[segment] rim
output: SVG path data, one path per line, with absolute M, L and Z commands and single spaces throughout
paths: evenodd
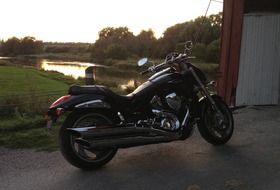
M 102 150 L 90 150 L 86 149 L 82 146 L 75 142 L 76 137 L 72 135 L 70 135 L 71 146 L 75 154 L 81 159 L 87 162 L 99 162 L 106 159 L 113 153 L 114 149 Z M 111 124 L 111 121 L 106 117 L 102 115 L 94 113 L 90 113 L 85 115 L 80 118 L 74 123 L 73 128 L 79 128 L 92 126 L 102 124 Z
M 217 104 L 218 107 L 220 111 L 220 113 L 219 113 L 216 111 L 210 106 L 207 107 L 205 117 L 205 122 L 208 129 L 212 136 L 218 139 L 226 139 L 231 134 L 232 128 L 232 122 L 229 114 L 226 109 L 221 109 L 221 106 Z

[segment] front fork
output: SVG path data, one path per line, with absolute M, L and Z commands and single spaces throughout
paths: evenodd
M 214 100 L 209 93 L 204 84 L 203 84 L 198 76 L 192 67 L 189 68 L 189 69 L 192 74 L 197 82 L 202 92 L 206 97 L 209 101 L 210 102 L 213 109 L 214 110 L 218 113 L 218 115 L 222 116 L 222 114 L 219 109 Z

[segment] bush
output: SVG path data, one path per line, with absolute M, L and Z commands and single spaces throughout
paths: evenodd
M 193 50 L 193 54 L 197 59 L 201 60 L 205 60 L 206 54 L 206 45 L 201 43 L 197 43 L 194 47 Z
M 219 62 L 219 58 L 220 44 L 220 40 L 216 40 L 212 41 L 207 47 L 206 50 L 206 56 L 205 61 L 210 62 L 218 63 Z
M 123 59 L 127 59 L 128 55 L 128 52 L 125 46 L 118 44 L 110 44 L 105 50 L 105 56 L 106 58 L 117 59 L 121 60 Z

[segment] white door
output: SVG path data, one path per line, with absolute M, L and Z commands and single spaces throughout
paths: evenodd
M 280 14 L 249 14 L 244 16 L 242 39 L 240 56 L 240 60 L 238 82 L 236 93 L 236 105 L 262 105 L 279 104 L 280 96 L 279 97 L 280 89 L 280 18 Z

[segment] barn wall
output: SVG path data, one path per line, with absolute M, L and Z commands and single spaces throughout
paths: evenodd
M 221 52 L 219 68 L 219 74 L 217 82 L 217 89 L 218 93 L 224 100 L 228 105 L 235 105 L 235 97 L 238 77 L 239 59 L 241 43 L 242 25 L 243 21 L 244 5 L 244 0 L 224 0 L 223 17 L 223 21 L 221 41 Z
M 279 96 L 278 96 L 278 104 L 280 104 L 280 76 L 279 76 Z M 280 47 L 278 46 L 278 50 L 280 55 Z M 280 73 L 280 66 L 279 66 L 279 73 Z M 279 64 L 280 64 L 280 60 L 279 60 Z M 279 74 L 280 75 L 280 74 Z
M 239 69 L 238 78 L 238 82 L 236 94 L 236 105 L 256 105 L 279 104 L 280 102 L 280 51 L 280 14 L 246 14 L 244 17 L 243 27 L 241 48 Z

